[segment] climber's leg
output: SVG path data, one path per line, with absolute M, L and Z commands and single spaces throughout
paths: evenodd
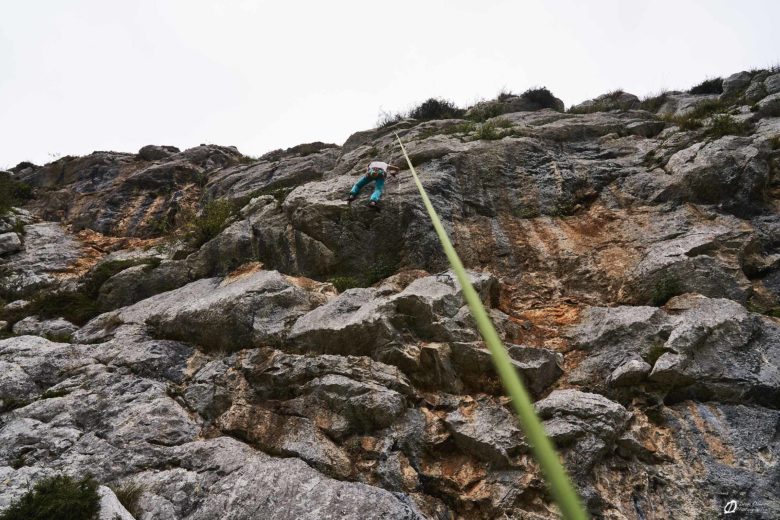
M 384 188 L 385 180 L 382 178 L 378 178 L 375 183 L 375 188 L 370 200 L 374 202 L 378 202 L 382 195 Z

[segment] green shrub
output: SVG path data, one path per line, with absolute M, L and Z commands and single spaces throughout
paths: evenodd
M 455 134 L 459 133 L 466 134 L 470 133 L 476 130 L 476 124 L 472 121 L 465 121 L 465 122 L 449 127 L 445 129 L 445 133 L 450 134 Z
M 727 135 L 745 135 L 748 131 L 748 126 L 745 122 L 737 120 L 731 116 L 726 114 L 721 114 L 712 117 L 709 127 L 707 129 L 707 135 L 717 138 Z
M 498 130 L 496 125 L 493 121 L 489 121 L 482 124 L 478 127 L 475 135 L 477 139 L 482 140 L 496 140 L 501 138 L 502 136 Z
M 10 411 L 27 406 L 30 402 L 24 399 L 19 399 L 11 397 L 0 399 L 0 413 L 4 413 Z
M 552 93 L 545 87 L 541 87 L 539 88 L 535 88 L 529 89 L 522 93 L 520 97 L 536 105 L 539 109 L 548 108 L 559 110 L 558 101 Z
M 25 236 L 26 232 L 25 225 L 23 221 L 19 219 L 16 219 L 13 224 L 12 227 L 12 231 L 15 232 L 21 236 Z
M 43 479 L 36 483 L 33 489 L 29 491 L 14 503 L 0 515 L 0 520 L 91 520 L 96 519 L 100 509 L 99 503 L 100 499 L 97 491 L 98 483 L 90 477 L 85 477 L 79 480 L 63 475 L 59 475 Z
M 689 92 L 691 94 L 695 94 L 699 95 L 704 94 L 722 94 L 723 90 L 723 79 L 719 77 L 707 79 L 695 86 L 690 89 Z
M 84 325 L 91 319 L 99 314 L 100 310 L 94 297 L 79 291 L 68 291 L 56 293 L 40 294 L 35 296 L 24 310 L 26 315 L 37 315 L 44 319 L 49 319 L 61 317 L 77 325 Z
M 494 117 L 504 114 L 506 109 L 501 103 L 491 101 L 481 103 L 472 108 L 468 117 L 468 119 L 477 122 L 483 122 Z
M 25 183 L 14 179 L 5 172 L 0 175 L 0 215 L 9 211 L 11 207 L 20 205 L 33 197 L 32 187 Z
M 367 286 L 371 286 L 377 282 L 394 274 L 397 269 L 397 263 L 391 261 L 385 257 L 381 256 L 375 260 L 365 274 L 365 281 Z
M 511 128 L 513 125 L 512 121 L 508 119 L 503 117 L 500 117 L 493 120 L 493 124 L 498 128 Z
M 141 516 L 138 507 L 138 502 L 145 490 L 145 487 L 141 484 L 130 481 L 121 484 L 109 486 L 112 490 L 123 507 L 135 517 L 137 518 Z
M 199 246 L 210 240 L 216 236 L 226 227 L 229 218 L 233 216 L 236 210 L 235 206 L 230 202 L 224 199 L 217 199 L 208 202 L 204 207 L 200 215 L 196 217 L 193 226 L 193 232 L 196 244 Z
M 13 469 L 17 470 L 25 466 L 26 466 L 27 462 L 26 458 L 24 454 L 21 453 L 15 457 L 11 462 L 10 465 Z
M 401 121 L 405 118 L 404 114 L 400 112 L 395 113 L 380 111 L 377 122 L 377 128 L 385 128 L 393 125 Z
M 357 277 L 349 276 L 336 276 L 327 279 L 327 281 L 333 285 L 339 293 L 351 288 L 360 287 L 364 286 Z
M 642 355 L 643 360 L 650 364 L 650 365 L 654 365 L 659 358 L 665 353 L 670 350 L 664 346 L 666 345 L 662 342 L 655 342 L 649 349 L 646 353 Z
M 664 275 L 654 284 L 652 295 L 652 303 L 657 306 L 664 305 L 668 300 L 677 295 L 682 294 L 683 290 L 679 280 L 676 276 L 670 275 Z
M 503 89 L 499 92 L 499 93 L 496 99 L 499 101 L 505 101 L 509 99 L 509 98 L 516 97 L 517 95 L 510 91 Z
M 465 112 L 450 101 L 437 98 L 430 98 L 409 111 L 409 117 L 418 120 L 422 121 L 459 118 Z

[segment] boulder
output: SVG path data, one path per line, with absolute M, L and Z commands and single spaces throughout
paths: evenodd
M 68 342 L 79 327 L 62 318 L 42 320 L 35 316 L 29 316 L 13 324 L 13 332 L 18 335 L 37 335 L 55 341 Z
M 638 97 L 632 94 L 617 90 L 617 91 L 605 94 L 583 102 L 571 108 L 572 112 L 579 112 L 583 113 L 596 112 L 601 112 L 613 110 L 631 110 L 639 107 L 640 101 Z
M 517 457 L 527 449 L 522 432 L 517 425 L 517 421 L 512 412 L 489 398 L 479 398 L 475 399 L 466 399 L 455 411 L 448 413 L 444 421 L 459 448 L 465 452 L 474 454 L 479 458 L 498 467 L 506 467 L 517 463 Z
M 744 95 L 744 99 L 746 103 L 751 104 L 756 102 L 760 100 L 769 94 L 767 91 L 763 80 L 759 80 L 755 77 L 746 90 Z
M 21 241 L 17 233 L 13 232 L 9 232 L 0 234 L 0 255 L 16 252 L 22 250 L 23 246 Z
M 146 145 L 139 150 L 138 154 L 141 159 L 148 161 L 154 161 L 168 158 L 175 154 L 180 152 L 180 150 L 174 146 Z
M 757 104 L 757 112 L 760 117 L 776 117 L 780 116 L 780 92 L 771 94 L 760 100 Z
M 641 383 L 653 368 L 650 364 L 640 359 L 633 359 L 624 363 L 614 370 L 610 375 L 607 382 L 609 385 L 614 387 L 635 385 Z
M 567 465 L 575 475 L 582 476 L 606 454 L 612 449 L 617 438 L 625 429 L 631 415 L 623 406 L 600 395 L 573 390 L 555 390 L 547 397 L 535 403 L 535 407 L 547 433 L 557 446 L 561 447 L 567 460 Z
M 211 291 L 198 298 L 180 300 L 159 312 L 152 312 L 146 320 L 157 336 L 194 343 L 210 350 L 236 350 L 253 346 L 280 345 L 296 319 L 327 301 L 327 296 L 298 286 L 294 281 L 274 271 L 251 270 L 219 280 L 210 279 Z M 187 294 L 186 287 L 176 290 Z
M 764 80 L 764 86 L 768 95 L 780 93 L 780 73 L 771 75 Z
M 723 97 L 733 96 L 739 93 L 751 83 L 752 75 L 748 72 L 742 71 L 729 76 L 723 80 Z
M 124 269 L 107 280 L 100 287 L 97 301 L 100 308 L 105 311 L 127 306 L 160 293 L 176 289 L 190 281 L 186 264 L 182 261 L 162 261 L 158 267 L 148 264 L 141 264 Z
M 393 341 L 397 333 L 390 323 L 387 311 L 392 308 L 385 298 L 379 297 L 375 289 L 357 289 L 346 290 L 334 299 L 299 318 L 291 328 L 288 340 L 297 352 L 349 355 L 373 355 L 375 350 Z

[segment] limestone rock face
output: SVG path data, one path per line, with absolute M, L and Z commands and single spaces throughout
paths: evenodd
M 559 518 L 529 445 L 444 255 L 395 141 L 399 134 L 543 422 L 593 518 L 714 518 L 732 498 L 754 518 L 777 519 L 780 401 L 780 226 L 778 73 L 766 69 L 726 77 L 722 96 L 671 92 L 651 101 L 615 91 L 564 112 L 562 102 L 551 110 L 510 94 L 472 107 L 463 120 L 405 121 L 352 134 L 342 146 L 314 142 L 249 158 L 230 146 L 203 145 L 182 151 L 170 146 L 145 145 L 137 154 L 97 152 L 40 166 L 24 163 L 10 169 L 14 179 L 29 185 L 31 199 L 0 218 L 0 512 L 42 477 L 91 473 L 101 485 L 102 516 L 129 518 L 110 490 L 131 482 L 142 487 L 132 513 L 139 519 L 285 518 L 426 519 Z M 371 160 L 383 159 L 404 169 L 388 180 L 379 213 L 365 207 L 368 189 L 349 207 L 343 198 Z M 686 130 L 685 118 L 696 118 L 701 127 Z M 722 124 L 724 113 L 740 124 Z

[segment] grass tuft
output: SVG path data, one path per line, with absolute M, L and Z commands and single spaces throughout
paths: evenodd
M 749 130 L 749 126 L 746 122 L 740 121 L 727 114 L 721 114 L 712 117 L 710 124 L 706 130 L 707 135 L 715 138 L 719 138 L 728 135 L 743 135 L 747 134 Z
M 660 108 L 665 104 L 668 98 L 668 92 L 662 92 L 656 95 L 646 97 L 640 102 L 639 109 L 654 113 L 657 113 Z
M 121 484 L 109 486 L 112 490 L 123 507 L 135 517 L 141 517 L 138 507 L 138 501 L 145 491 L 145 486 L 141 484 L 132 481 L 128 481 Z

